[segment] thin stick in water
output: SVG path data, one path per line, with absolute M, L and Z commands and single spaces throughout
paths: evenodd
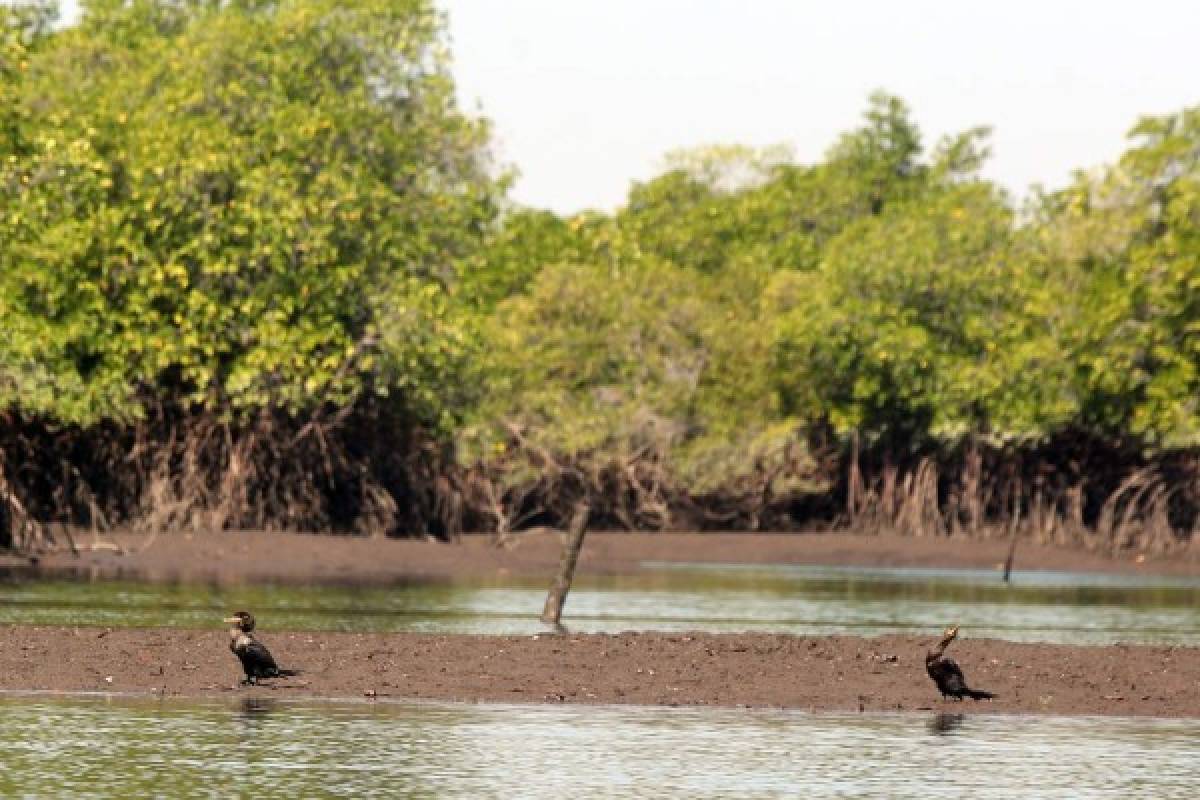
M 571 519 L 557 575 L 548 592 L 541 620 L 550 625 L 559 626 L 562 609 L 571 586 L 578 558 L 583 542 L 591 506 L 582 501 L 576 508 Z

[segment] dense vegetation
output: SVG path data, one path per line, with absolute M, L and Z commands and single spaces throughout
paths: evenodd
M 20 6 L 6 17 L 2 66 L 6 121 L 0 147 L 0 319 L 8 336 L 0 346 L 0 401 L 9 412 L 4 448 L 7 481 L 31 484 L 25 503 L 78 520 L 143 520 L 152 525 L 259 526 L 390 525 L 400 499 L 424 485 L 421 441 L 448 434 L 469 400 L 458 388 L 472 352 L 466 318 L 451 307 L 458 264 L 479 250 L 504 189 L 488 172 L 486 127 L 456 110 L 440 16 L 429 2 L 176 2 L 97 0 L 83 4 L 81 24 L 60 31 L 48 27 L 46 4 Z
M 1108 547 L 1178 548 L 1190 540 L 1200 502 L 1200 108 L 1137 122 L 1124 157 L 1020 206 L 978 172 L 987 157 L 987 129 L 970 130 L 927 148 L 907 106 L 886 93 L 871 96 L 864 119 L 814 164 L 780 151 L 725 147 L 671 155 L 663 175 L 633 187 L 619 211 L 561 216 L 505 202 L 506 176 L 489 162 L 487 126 L 456 109 L 443 22 L 430 1 L 91 0 L 77 26 L 54 28 L 52 2 L 0 6 L 0 458 L 0 507 L 10 543 L 26 542 L 50 524 L 331 529 L 450 535 L 465 527 L 510 531 L 529 524 L 560 523 L 586 498 L 598 523 L 627 528 L 790 528 L 841 521 L 922 533 L 993 530 L 996 522 L 1021 523 L 1037 535 Z

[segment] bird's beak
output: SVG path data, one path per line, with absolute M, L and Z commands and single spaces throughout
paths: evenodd
M 237 617 L 230 617 L 223 620 L 225 623 L 229 623 L 236 624 L 241 622 L 241 619 Z

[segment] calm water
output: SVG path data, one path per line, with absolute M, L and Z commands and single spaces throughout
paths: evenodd
M 920 715 L 812 715 L 798 712 L 597 707 L 480 706 L 346 703 L 291 704 L 249 699 L 199 703 L 91 697 L 10 696 L 0 698 L 0 794 L 5 797 L 183 797 L 225 796 L 275 797 L 530 798 L 875 797 L 910 798 L 1193 798 L 1200 778 L 1200 720 Z
M 973 636 L 991 636 L 1015 640 L 1084 643 L 1138 642 L 1200 644 L 1200 581 L 1057 573 L 1015 573 L 1012 586 L 1004 586 L 992 571 L 778 567 L 714 567 L 653 565 L 645 575 L 578 580 L 568 599 L 563 621 L 575 631 L 680 630 L 875 634 L 939 629 L 950 622 L 962 624 Z M 0 575 L 0 623 L 135 626 L 219 627 L 222 615 L 237 608 L 250 608 L 270 629 L 503 633 L 527 634 L 544 630 L 538 621 L 545 595 L 545 582 L 513 580 L 497 583 L 423 583 L 388 586 L 239 586 L 50 578 L 12 571 Z

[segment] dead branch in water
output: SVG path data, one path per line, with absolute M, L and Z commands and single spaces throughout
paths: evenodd
M 590 508 L 586 501 L 581 501 L 576 507 L 569 526 L 558 571 L 548 593 L 541 619 L 544 623 L 555 626 L 559 626 L 563 607 L 572 583 L 578 558 L 584 541 Z

